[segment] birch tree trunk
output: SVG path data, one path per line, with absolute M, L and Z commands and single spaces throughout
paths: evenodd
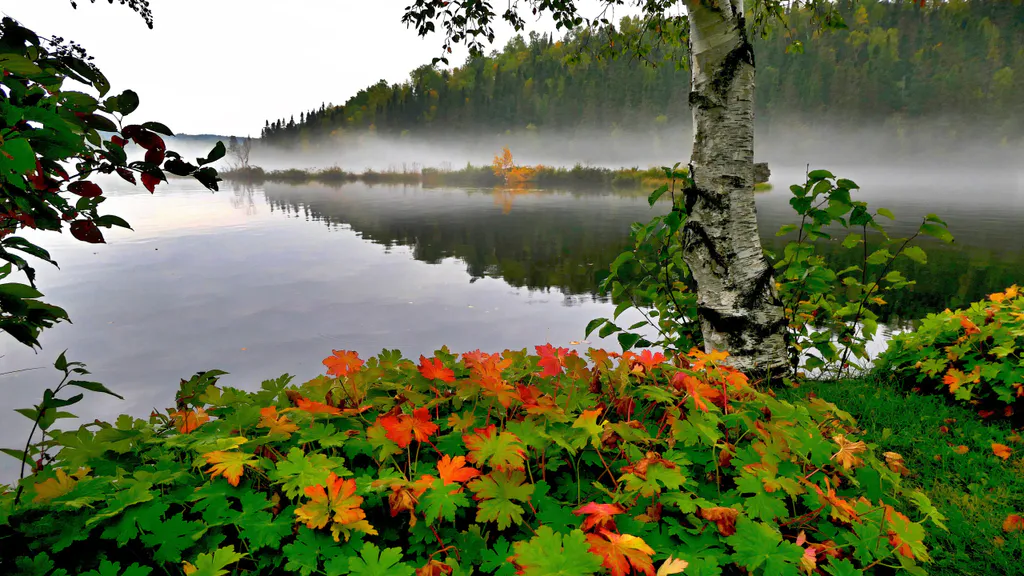
M 686 0 L 690 27 L 689 54 L 692 79 L 689 101 L 693 112 L 694 142 L 689 168 L 694 185 L 686 191 L 685 200 L 689 216 L 684 229 L 684 257 L 697 284 L 699 317 L 706 350 L 727 350 L 732 366 L 757 374 L 781 373 L 787 364 L 785 337 L 786 321 L 771 268 L 764 257 L 758 233 L 753 187 L 754 181 L 753 144 L 754 53 L 745 29 L 743 0 Z

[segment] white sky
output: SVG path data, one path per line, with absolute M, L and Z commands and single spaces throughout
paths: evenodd
M 400 22 L 407 0 L 151 0 L 156 26 L 151 31 L 137 14 L 117 4 L 79 0 L 77 10 L 71 8 L 69 0 L 6 0 L 2 11 L 43 36 L 56 35 L 81 43 L 113 85 L 114 94 L 129 87 L 140 95 L 141 107 L 131 116 L 139 121 L 158 120 L 180 133 L 250 134 L 257 137 L 266 120 L 296 115 L 326 102 L 340 104 L 357 91 L 382 79 L 392 83 L 406 80 L 411 70 L 440 54 L 441 36 L 420 37 Z M 509 27 L 497 27 L 496 47 L 500 49 L 512 34 Z M 540 31 L 555 31 L 547 17 L 530 28 Z M 595 15 L 596 0 L 583 0 L 586 15 Z M 463 63 L 465 50 L 449 58 L 454 65 Z

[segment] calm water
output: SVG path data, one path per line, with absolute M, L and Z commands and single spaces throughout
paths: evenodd
M 546 342 L 566 345 L 581 338 L 587 320 L 610 313 L 612 305 L 594 296 L 595 276 L 626 244 L 629 224 L 655 215 L 643 196 L 595 192 L 496 193 L 492 191 L 350 184 L 339 189 L 316 185 L 235 188 L 212 194 L 189 182 L 175 182 L 152 196 L 127 187 L 116 190 L 104 207 L 128 220 L 136 230 L 107 233 L 108 245 L 88 246 L 50 233 L 40 238 L 61 265 L 61 271 L 40 265 L 39 284 L 50 302 L 66 307 L 74 322 L 46 332 L 38 355 L 9 340 L 0 341 L 0 371 L 43 366 L 48 368 L 0 377 L 3 394 L 0 445 L 23 443 L 27 425 L 11 409 L 36 403 L 44 387 L 56 384 L 52 361 L 66 347 L 69 359 L 85 361 L 95 378 L 126 396 L 126 401 L 89 401 L 76 412 L 89 419 L 127 412 L 139 415 L 170 405 L 179 380 L 205 368 L 227 370 L 223 383 L 248 389 L 285 372 L 307 379 L 321 372 L 320 360 L 336 347 L 371 355 L 385 348 L 400 348 L 413 359 L 447 344 L 454 350 L 522 348 Z M 1024 178 L 1013 172 L 970 175 L 955 171 L 908 178 L 909 170 L 857 170 L 840 173 L 865 187 L 860 199 L 892 209 L 901 220 L 893 228 L 910 230 L 924 213 L 936 212 L 945 217 L 958 241 L 953 249 L 935 246 L 929 253 L 932 265 L 918 272 L 920 283 L 912 295 L 892 301 L 895 315 L 911 318 L 936 308 L 957 305 L 1024 279 Z M 759 196 L 758 210 L 766 243 L 775 243 L 774 230 L 790 220 L 788 184 L 802 179 L 803 170 L 775 169 L 776 191 Z M 0 460 L 0 480 L 9 480 L 15 460 Z

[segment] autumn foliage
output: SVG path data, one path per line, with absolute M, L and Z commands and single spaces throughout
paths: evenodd
M 964 309 L 954 311 L 950 310 L 928 315 L 914 331 L 896 335 L 882 359 L 888 367 L 907 377 L 919 389 L 933 390 L 950 395 L 957 400 L 973 407 L 984 418 L 995 416 L 1019 417 L 1024 396 L 1024 291 L 1014 285 Z
M 754 389 L 744 375 L 722 364 L 727 355 L 696 350 L 671 360 L 656 352 L 577 351 L 544 344 L 534 350 L 456 354 L 443 349 L 414 363 L 391 351 L 365 360 L 352 351 L 335 351 L 324 362 L 327 373 L 297 387 L 287 377 L 265 382 L 254 392 L 219 385 L 213 373 L 183 381 L 176 408 L 143 420 L 129 417 L 52 434 L 52 459 L 21 482 L 27 497 L 16 505 L 11 491 L 0 494 L 0 541 L 15 557 L 0 560 L 3 574 L 36 574 L 43 565 L 68 574 L 88 573 L 255 574 L 496 574 L 665 575 L 681 573 L 846 574 L 881 565 L 913 567 L 926 559 L 924 523 L 941 525 L 942 518 L 922 494 L 902 492 L 899 454 L 877 458 L 844 412 L 819 399 L 793 404 Z
M 505 184 L 512 186 L 520 186 L 530 182 L 537 176 L 537 168 L 526 166 L 517 166 L 514 162 L 510 148 L 504 147 L 501 155 L 495 155 L 492 164 L 492 169 L 495 175 L 503 179 Z

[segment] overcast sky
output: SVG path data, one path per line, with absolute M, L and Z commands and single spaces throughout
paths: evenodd
M 80 0 L 78 10 L 72 9 L 69 0 L 6 0 L 2 11 L 43 36 L 58 35 L 82 44 L 112 83 L 114 92 L 129 88 L 139 93 L 142 104 L 134 115 L 139 121 L 160 120 L 179 133 L 259 134 L 265 120 L 295 115 L 326 102 L 340 104 L 360 89 L 384 79 L 391 83 L 407 80 L 410 71 L 440 54 L 441 36 L 421 38 L 401 23 L 402 12 L 410 0 L 151 0 L 156 26 L 151 31 L 137 14 L 120 5 Z M 513 31 L 501 26 L 495 45 L 502 47 Z M 531 25 L 538 31 L 555 30 L 547 18 Z M 462 64 L 465 51 L 453 55 L 452 64 Z M 592 14 L 594 0 L 582 2 Z

